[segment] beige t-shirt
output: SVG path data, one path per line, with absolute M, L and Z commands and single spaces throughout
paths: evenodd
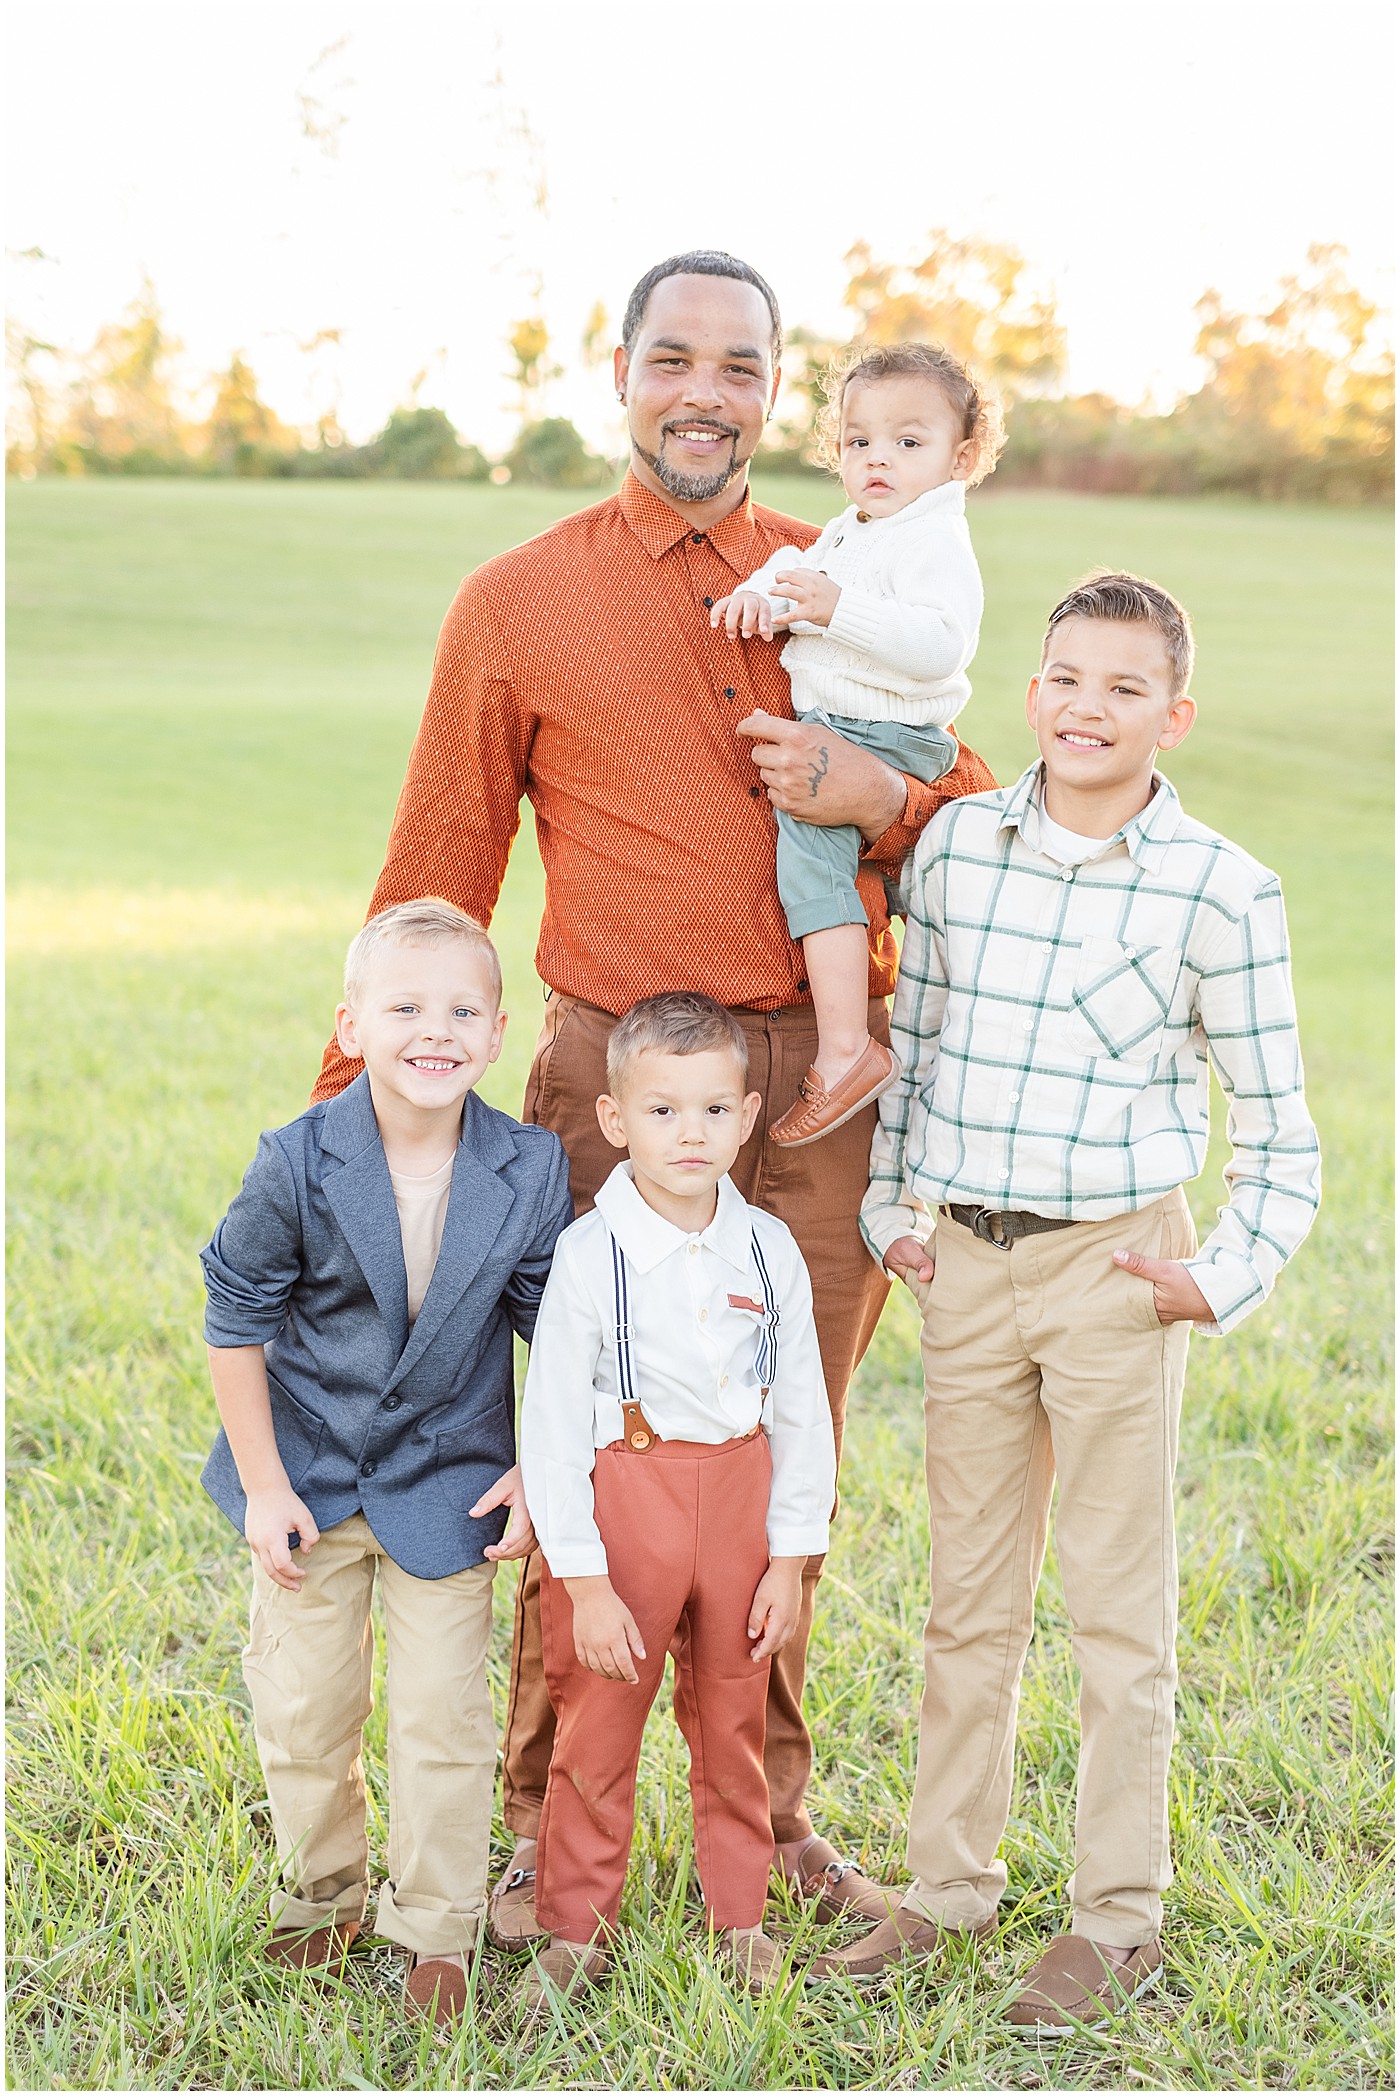
M 389 1170 L 399 1218 L 408 1290 L 408 1320 L 411 1329 L 426 1295 L 439 1254 L 455 1157 L 449 1157 L 439 1169 L 429 1175 L 408 1175 Z

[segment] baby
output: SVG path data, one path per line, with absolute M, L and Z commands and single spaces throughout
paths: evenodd
M 840 475 L 850 503 L 808 550 L 784 547 L 710 613 L 732 635 L 770 639 L 781 629 L 793 634 L 784 650 L 796 716 L 823 724 L 907 774 L 931 783 L 955 763 L 959 744 L 948 728 L 971 694 L 966 671 L 976 649 L 984 594 L 964 515 L 965 491 L 991 472 L 1004 439 L 998 404 L 945 349 L 916 342 L 865 350 L 840 374 L 831 405 Z M 854 880 L 864 840 L 855 825 L 821 826 L 778 812 L 777 880 L 792 936 L 802 941 L 818 1031 L 818 1052 L 793 1107 L 768 1129 L 773 1142 L 793 1147 L 817 1140 L 858 1113 L 899 1076 L 898 1060 L 869 1034 L 867 917 Z

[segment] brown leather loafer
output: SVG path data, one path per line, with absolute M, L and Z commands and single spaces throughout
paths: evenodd
M 741 1986 L 750 1994 L 762 1995 L 782 1986 L 790 1975 L 785 1969 L 785 1951 L 783 1946 L 766 1935 L 761 1927 L 747 1930 L 733 1929 L 720 1932 L 718 1947 L 720 1958 L 730 1969 Z
M 929 1921 L 908 1908 L 898 1907 L 861 1939 L 843 1949 L 816 1957 L 809 1970 L 812 1978 L 850 1977 L 867 1978 L 880 1976 L 906 1957 L 929 1957 L 942 1948 L 954 1948 L 969 1940 L 985 1940 L 995 1932 L 995 1916 L 972 1928 L 956 1928 Z
M 544 2013 L 554 2000 L 571 2001 L 597 1984 L 605 1968 L 604 1953 L 594 1945 L 579 1944 L 556 1938 L 534 1956 L 534 1968 L 522 1987 L 520 2001 L 527 2014 L 533 2017 Z
M 262 1956 L 269 1962 L 333 1977 L 342 1977 L 349 1950 L 359 1931 L 359 1924 L 340 1925 L 329 1923 L 317 1928 L 276 1928 L 262 1943 Z
M 774 1144 L 795 1148 L 820 1139 L 852 1118 L 893 1084 L 901 1073 L 901 1065 L 891 1050 L 872 1039 L 853 1065 L 828 1092 L 813 1065 L 799 1084 L 800 1099 L 767 1131 Z
M 790 1890 L 798 1897 L 815 1901 L 814 1917 L 823 1923 L 859 1917 L 874 1921 L 883 1920 L 899 1908 L 901 1892 L 881 1885 L 863 1875 L 852 1859 L 842 1857 L 830 1842 L 814 1835 L 800 1852 L 795 1868 L 781 1871 Z
M 1160 1978 L 1164 1968 L 1160 1940 L 1154 1939 L 1130 1949 L 1098 1944 L 1086 1937 L 1071 1934 L 1056 1936 L 1027 1975 L 1020 1993 L 1005 2014 L 1007 2022 L 1040 2036 L 1070 2036 L 1077 2025 L 1101 2023 L 1128 2006 Z
M 492 1944 L 503 1951 L 518 1952 L 544 1940 L 549 1933 L 537 1922 L 535 1911 L 535 1868 L 513 1867 L 491 1889 L 487 1904 L 487 1935 Z
M 405 1976 L 404 2005 L 410 2012 L 430 2019 L 436 2027 L 443 2028 L 458 2020 L 465 2012 L 469 1998 L 469 1981 L 460 1960 L 448 1957 L 424 1959 L 413 1963 Z

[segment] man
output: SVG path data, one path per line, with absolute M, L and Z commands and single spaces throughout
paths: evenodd
M 939 804 L 995 783 L 971 751 L 929 787 L 825 729 L 795 722 L 777 648 L 711 628 L 709 610 L 782 544 L 810 545 L 814 528 L 753 504 L 746 475 L 778 388 L 781 324 L 773 292 L 747 263 L 705 249 L 670 258 L 646 272 L 629 299 L 614 370 L 631 437 L 631 469 L 619 493 L 486 564 L 463 583 L 441 631 L 431 688 L 370 910 L 435 893 L 489 922 L 525 796 L 534 809 L 547 893 L 536 959 L 548 1005 L 522 1112 L 561 1135 L 579 1212 L 586 1211 L 614 1162 L 594 1110 L 606 1087 L 606 1039 L 616 1016 L 662 990 L 701 990 L 734 1010 L 750 1044 L 750 1081 L 766 1103 L 732 1173 L 741 1194 L 788 1223 L 812 1273 L 822 1357 L 839 1457 L 847 1385 L 879 1318 L 888 1284 L 864 1251 L 857 1223 L 876 1115 L 872 1106 L 813 1148 L 780 1149 L 765 1140 L 766 1122 L 791 1099 L 815 1052 L 816 1031 L 800 945 L 790 939 L 775 883 L 776 810 L 824 825 L 857 824 L 869 844 L 858 885 L 870 920 L 870 1031 L 886 1042 L 896 957 L 884 892 Z M 771 1669 L 765 1754 L 778 1870 L 831 1917 L 847 1909 L 882 1919 L 886 1896 L 815 1834 L 803 1800 L 812 1754 L 800 1704 L 820 1557 L 805 1569 L 800 1626 Z M 505 1739 L 505 1817 L 518 1848 L 492 1903 L 492 1935 L 505 1948 L 534 1939 L 533 1857 L 555 1726 L 542 1673 L 537 1552 L 521 1578 Z M 357 1073 L 332 1043 L 314 1096 L 327 1097 Z

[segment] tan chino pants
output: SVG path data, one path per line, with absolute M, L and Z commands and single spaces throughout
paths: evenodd
M 874 1105 L 816 1144 L 796 1149 L 779 1148 L 766 1140 L 766 1126 L 792 1103 L 817 1047 L 815 1021 L 810 1006 L 793 1006 L 766 1013 L 735 1009 L 750 1046 L 749 1088 L 762 1094 L 764 1108 L 730 1175 L 746 1200 L 775 1214 L 791 1228 L 810 1271 L 818 1336 L 839 1461 L 848 1384 L 871 1338 L 888 1293 L 888 1283 L 865 1249 L 856 1218 L 868 1181 L 868 1162 L 877 1113 Z M 607 1144 L 598 1125 L 594 1102 L 606 1089 L 606 1043 L 615 1018 L 595 1006 L 552 992 L 525 1096 L 523 1116 L 558 1132 L 567 1153 L 576 1211 L 582 1215 L 622 1155 Z M 543 1671 L 539 1600 L 540 1560 L 534 1551 L 522 1571 L 517 1603 L 505 1742 L 504 1811 L 506 1825 L 521 1838 L 537 1832 L 553 1746 L 554 1718 Z M 765 1762 L 775 1841 L 799 1840 L 813 1831 L 804 1800 L 813 1751 L 801 1708 L 807 1650 L 823 1556 L 813 1556 L 804 1570 L 802 1611 L 793 1641 L 774 1657 L 769 1678 Z M 874 1037 L 888 1043 L 888 1012 L 882 1000 L 871 1000 L 868 1024 Z
M 1167 1775 L 1173 1733 L 1177 1580 L 1172 1494 L 1189 1325 L 1158 1323 L 1150 1283 L 1113 1267 L 1111 1251 L 1122 1246 L 1156 1258 L 1188 1258 L 1197 1242 L 1182 1191 L 1134 1213 L 1019 1240 L 1008 1251 L 985 1243 L 946 1215 L 937 1221 L 935 1279 L 921 1291 L 932 1566 L 918 1765 L 909 1829 L 909 1908 L 945 1925 L 974 1926 L 993 1914 L 1008 1874 L 996 1855 L 1011 1805 L 1016 1707 L 1057 1474 L 1056 1544 L 1080 1677 L 1081 1744 L 1071 1897 L 1074 1932 L 1114 1946 L 1136 1946 L 1158 1935 L 1169 1870 Z
M 361 1923 L 370 1894 L 361 1736 L 372 1702 L 371 1595 L 377 1567 L 386 1620 L 389 1823 L 388 1881 L 379 1893 L 377 1932 L 426 1956 L 452 1956 L 474 1946 L 484 1906 L 496 1759 L 494 1724 L 484 1665 L 491 1631 L 491 1563 L 436 1580 L 416 1579 L 385 1554 L 362 1513 L 327 1529 L 309 1554 L 296 1554 L 307 1576 L 295 1595 L 271 1581 L 256 1563 L 244 1673 L 253 1703 L 256 1740 L 267 1785 L 285 1894 L 271 1900 L 272 1925 L 288 1930 Z

